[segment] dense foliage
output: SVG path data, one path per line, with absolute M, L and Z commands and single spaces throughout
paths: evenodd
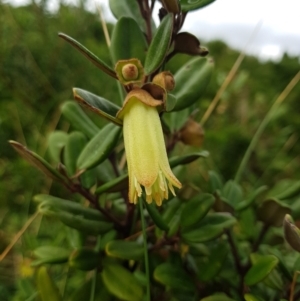
M 132 58 L 119 56 L 140 52 L 130 35 L 139 34 L 134 31 L 124 32 L 127 26 L 108 26 L 109 33 L 115 38 L 109 51 L 98 16 L 77 7 L 61 5 L 57 14 L 50 14 L 43 6 L 32 5 L 15 8 L 0 3 L 1 18 L 0 27 L 0 137 L 1 144 L 0 153 L 0 251 L 1 253 L 30 216 L 38 210 L 46 216 L 38 215 L 13 250 L 0 263 L 0 300 L 47 300 L 44 293 L 50 291 L 51 300 L 142 300 L 147 288 L 147 271 L 144 259 L 139 208 L 126 202 L 127 176 L 122 140 L 114 136 L 115 125 L 104 132 L 108 122 L 98 116 L 80 108 L 72 99 L 72 87 L 80 87 L 74 94 L 82 98 L 86 90 L 107 99 L 118 106 L 122 105 L 120 88 L 115 80 L 94 66 L 83 56 L 57 36 L 57 32 L 64 32 L 80 42 L 109 66 L 119 60 Z M 148 204 L 144 212 L 148 229 L 147 234 L 152 300 L 278 300 L 292 296 L 298 301 L 300 292 L 299 286 L 293 282 L 293 274 L 299 270 L 300 259 L 297 252 L 284 243 L 281 225 L 285 214 L 291 214 L 295 220 L 300 219 L 299 178 L 299 138 L 300 122 L 298 116 L 299 84 L 289 93 L 286 100 L 272 111 L 269 121 L 239 178 L 235 177 L 241 161 L 259 126 L 275 100 L 299 70 L 299 59 L 284 55 L 280 62 L 260 62 L 255 58 L 246 56 L 212 115 L 200 126 L 202 117 L 238 56 L 237 52 L 228 48 L 224 43 L 216 41 L 205 44 L 211 53 L 209 59 L 203 58 L 198 69 L 181 76 L 174 94 L 180 104 L 179 92 L 193 80 L 193 76 L 205 83 L 210 73 L 199 74 L 202 67 L 213 58 L 215 66 L 209 83 L 196 92 L 193 104 L 162 115 L 171 166 L 183 186 L 176 197 L 164 202 L 160 209 Z M 35 152 L 29 154 L 30 162 L 37 153 L 51 163 L 49 179 L 16 154 L 8 143 L 11 138 L 19 142 Z M 97 136 L 103 142 L 108 137 L 106 157 L 90 162 L 93 152 L 84 147 Z M 175 73 L 192 58 L 187 54 L 176 54 L 160 68 Z M 293 221 L 286 217 L 285 221 L 288 241 L 294 233 Z M 76 163 L 88 169 L 82 174 L 76 173 Z M 152 76 L 158 70 L 142 62 Z M 292 245 L 297 251 L 297 239 L 292 239 Z M 92 95 L 88 94 L 84 101 L 89 103 Z M 19 151 L 24 155 L 24 149 L 18 144 Z M 130 9 L 133 1 L 125 1 Z M 132 10 L 133 17 L 140 12 Z M 110 214 L 104 217 L 102 209 Z

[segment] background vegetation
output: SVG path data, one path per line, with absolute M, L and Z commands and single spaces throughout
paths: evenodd
M 69 46 L 57 37 L 57 32 L 64 32 L 78 40 L 105 61 L 110 62 L 109 53 L 98 16 L 85 11 L 82 7 L 74 7 L 61 4 L 57 14 L 48 13 L 43 2 L 40 6 L 34 4 L 23 7 L 14 8 L 8 5 L 0 4 L 0 194 L 0 254 L 37 208 L 31 199 L 35 194 L 52 192 L 56 195 L 64 196 L 68 193 L 57 184 L 53 183 L 31 167 L 13 151 L 7 141 L 11 139 L 18 141 L 50 160 L 49 152 L 47 148 L 49 134 L 56 129 L 68 131 L 70 124 L 61 117 L 60 106 L 65 100 L 72 99 L 72 87 L 78 86 L 109 99 L 118 99 L 116 83 L 102 73 Z M 224 93 L 216 109 L 204 125 L 205 139 L 202 147 L 210 151 L 210 157 L 202 163 L 203 179 L 199 180 L 200 185 L 205 186 L 205 170 L 213 169 L 218 171 L 226 181 L 234 177 L 243 155 L 260 123 L 276 98 L 284 89 L 300 68 L 299 58 L 284 55 L 280 62 L 260 62 L 254 57 L 246 56 L 229 86 Z M 285 185 L 291 179 L 300 179 L 300 149 L 299 136 L 300 130 L 299 107 L 300 88 L 299 83 L 276 112 L 252 155 L 242 182 L 246 190 L 253 185 L 257 187 L 263 184 L 271 187 L 275 185 Z M 32 277 L 33 270 L 30 266 L 32 251 L 40 244 L 54 239 L 57 244 L 65 239 L 64 233 L 59 233 L 59 225 L 53 225 L 48 219 L 38 221 L 27 231 L 6 258 L 0 262 L 0 300 L 26 300 L 34 289 Z M 202 98 L 198 109 L 195 113 L 195 119 L 199 122 L 237 58 L 239 53 L 227 47 L 223 42 L 213 41 L 206 44 L 215 62 L 215 70 L 210 84 Z M 169 62 L 168 69 L 174 71 L 189 58 L 184 55 L 178 55 Z M 73 283 L 66 285 L 66 289 L 72 290 L 77 285 L 76 278 Z M 100 121 L 95 116 L 90 115 L 97 125 Z M 113 28 L 109 25 L 109 32 Z

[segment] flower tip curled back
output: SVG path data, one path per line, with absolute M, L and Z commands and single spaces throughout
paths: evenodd
M 138 197 L 141 197 L 143 192 L 143 185 L 146 196 L 146 200 L 149 204 L 154 200 L 159 207 L 163 200 L 168 198 L 169 189 L 175 196 L 174 186 L 181 189 L 181 184 L 172 172 L 168 161 L 163 134 L 158 112 L 155 106 L 150 106 L 136 96 L 132 96 L 125 102 L 123 107 L 116 117 L 123 118 L 123 132 L 129 177 L 129 199 L 131 203 L 137 203 Z

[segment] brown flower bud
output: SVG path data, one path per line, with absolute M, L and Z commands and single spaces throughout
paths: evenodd
M 204 137 L 204 131 L 200 124 L 195 121 L 191 119 L 189 119 L 182 128 L 179 133 L 180 140 L 185 144 L 187 145 L 196 146 L 200 147 L 202 145 Z
M 175 81 L 173 76 L 169 71 L 165 71 L 158 74 L 154 77 L 152 82 L 162 87 L 167 91 L 169 92 L 173 90 L 175 86 Z
M 138 69 L 134 64 L 130 63 L 125 65 L 122 68 L 122 75 L 124 79 L 129 81 L 137 79 L 139 74 Z

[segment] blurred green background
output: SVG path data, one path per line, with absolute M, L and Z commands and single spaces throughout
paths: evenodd
M 118 103 L 117 83 L 104 74 L 57 36 L 57 32 L 63 32 L 73 37 L 109 64 L 111 64 L 108 50 L 98 15 L 85 11 L 83 7 L 68 6 L 61 4 L 57 13 L 51 15 L 46 9 L 45 1 L 38 6 L 34 4 L 22 7 L 11 7 L 0 2 L 0 150 L 0 254 L 24 224 L 35 208 L 31 197 L 37 193 L 48 193 L 50 188 L 55 193 L 61 189 L 57 184 L 53 185 L 41 174 L 33 168 L 13 151 L 7 141 L 11 139 L 18 141 L 39 154 L 47 157 L 47 138 L 54 129 L 69 130 L 69 123 L 61 117 L 60 106 L 65 100 L 72 99 L 72 87 L 80 87 Z M 290 57 L 285 54 L 280 62 L 260 62 L 254 57 L 246 56 L 237 73 L 223 95 L 219 104 L 205 126 L 205 139 L 203 148 L 208 150 L 211 155 L 205 167 L 219 170 L 226 180 L 232 178 L 253 135 L 274 101 L 283 90 L 300 68 L 299 57 Z M 266 130 L 251 158 L 244 180 L 250 183 L 272 185 L 283 179 L 300 179 L 300 145 L 299 141 L 300 125 L 299 111 L 300 85 L 298 84 L 288 96 L 287 100 L 280 106 Z M 214 75 L 195 115 L 196 120 L 200 120 L 240 53 L 228 48 L 222 41 L 202 41 L 202 45 L 207 46 L 215 63 Z M 11 262 L 0 262 L 0 293 L 7 296 L 15 290 L 15 280 L 21 270 L 16 259 Z M 167 68 L 174 72 L 190 57 L 180 54 L 171 60 Z M 28 247 L 28 242 L 25 235 L 17 246 L 21 252 L 17 256 L 22 256 Z M 90 115 L 96 123 L 99 122 L 94 115 Z M 109 24 L 107 29 L 111 32 L 113 26 Z M 10 265 L 15 266 L 7 273 L 2 272 L 9 270 Z

